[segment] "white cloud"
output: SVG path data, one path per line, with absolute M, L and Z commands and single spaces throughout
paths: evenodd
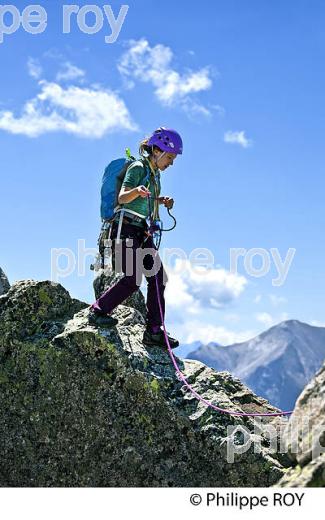
M 316 320 L 312 320 L 311 323 L 311 325 L 319 327 L 325 327 L 325 322 L 323 321 Z
M 245 133 L 244 131 L 226 131 L 224 135 L 224 142 L 234 144 L 238 144 L 244 148 L 246 148 L 252 145 L 252 140 L 246 138 Z
M 48 58 L 56 60 L 61 60 L 65 59 L 63 55 L 59 50 L 57 47 L 52 47 L 47 50 L 48 51 L 43 52 L 42 56 L 43 56 L 46 58 Z
M 123 100 L 115 93 L 102 87 L 82 88 L 76 86 L 62 87 L 58 83 L 41 80 L 38 83 L 40 87 L 40 91 L 37 96 L 26 102 L 21 111 L 21 115 L 16 117 L 11 111 L 0 110 L 0 128 L 14 134 L 21 134 L 31 137 L 36 137 L 42 134 L 55 131 L 61 131 L 88 138 L 100 138 L 108 132 L 124 129 L 129 130 L 136 130 L 137 126 L 133 122 Z
M 57 82 L 64 81 L 78 80 L 82 80 L 85 76 L 85 71 L 73 64 L 69 61 L 62 62 L 63 55 L 59 55 L 54 58 L 60 58 L 61 63 L 60 66 L 61 68 L 57 74 L 55 78 Z M 29 57 L 27 62 L 27 66 L 28 70 L 30 76 L 36 79 L 40 79 L 43 72 L 41 64 L 39 60 L 31 57 Z M 43 56 L 46 57 L 54 57 L 49 53 L 44 53 Z
M 194 320 L 187 320 L 184 324 L 177 323 L 173 323 L 172 331 L 172 335 L 176 336 L 180 343 L 184 344 L 196 341 L 200 341 L 205 344 L 211 342 L 215 342 L 225 346 L 236 343 L 239 343 L 250 339 L 256 336 L 256 331 L 250 331 L 250 330 L 239 332 L 234 332 L 222 326 L 216 326 L 212 324 L 205 323 L 201 320 L 196 319 Z
M 224 116 L 226 112 L 225 108 L 222 106 L 218 104 L 215 104 L 210 107 L 217 112 L 220 116 Z
M 212 85 L 212 81 L 210 77 L 211 72 L 209 67 L 205 67 L 197 71 L 189 70 L 184 73 L 180 73 L 172 67 L 173 53 L 170 48 L 161 44 L 151 47 L 146 39 L 141 39 L 137 41 L 133 40 L 129 41 L 129 48 L 122 56 L 119 62 L 118 67 L 119 71 L 128 82 L 128 87 L 131 88 L 134 84 L 133 80 L 151 83 L 154 87 L 156 97 L 163 105 L 168 106 L 176 105 L 180 106 L 185 110 L 192 110 L 206 115 L 210 115 L 209 110 L 192 99 L 192 95 L 209 89 Z
M 269 298 L 272 304 L 276 307 L 281 304 L 283 303 L 287 303 L 287 299 L 285 297 L 279 296 L 273 294 L 269 294 Z
M 263 312 L 261 313 L 257 313 L 256 316 L 256 320 L 260 322 L 264 325 L 268 327 L 270 327 L 274 324 L 274 320 L 272 316 L 268 313 L 267 312 Z
M 198 266 L 194 267 L 189 260 L 182 260 L 178 258 L 175 263 L 174 267 L 166 268 L 169 280 L 166 289 L 166 301 L 169 309 L 171 317 L 184 316 L 184 313 L 191 317 L 197 315 L 205 309 L 217 309 L 224 308 L 234 300 L 240 296 L 244 289 L 247 281 L 243 276 L 231 273 L 221 268 L 217 268 L 208 269 L 202 266 Z
M 36 79 L 38 79 L 41 77 L 42 73 L 42 68 L 39 61 L 36 59 L 29 57 L 27 63 L 28 72 L 30 76 Z
M 258 303 L 260 302 L 262 298 L 261 294 L 257 294 L 254 299 L 254 301 L 253 299 L 254 303 Z
M 67 81 L 84 78 L 86 72 L 82 70 L 69 62 L 65 62 L 63 65 L 61 70 L 57 73 L 56 77 L 56 81 L 60 82 L 61 81 Z
M 288 313 L 284 312 L 280 314 L 277 318 L 271 316 L 269 313 L 265 312 L 260 312 L 262 313 L 257 313 L 255 316 L 257 321 L 261 322 L 264 325 L 269 328 L 270 327 L 275 325 L 283 321 L 285 321 L 289 319 L 289 317 Z

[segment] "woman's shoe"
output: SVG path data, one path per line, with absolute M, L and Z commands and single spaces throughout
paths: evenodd
M 143 337 L 143 343 L 148 346 L 152 346 L 167 347 L 166 339 L 165 338 L 164 331 L 160 330 L 156 333 L 152 332 L 150 329 L 146 328 Z M 179 341 L 174 338 L 171 337 L 167 334 L 168 341 L 171 348 L 177 348 L 179 345 Z
M 92 307 L 89 312 L 88 320 L 89 324 L 98 326 L 103 327 L 110 328 L 115 326 L 118 324 L 118 320 L 102 312 L 95 311 Z

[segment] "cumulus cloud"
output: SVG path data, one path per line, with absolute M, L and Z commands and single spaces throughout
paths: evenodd
M 29 75 L 35 79 L 39 79 L 41 77 L 42 73 L 42 68 L 39 61 L 36 59 L 29 57 L 27 61 L 27 66 Z
M 174 267 L 168 269 L 168 276 L 169 280 L 166 289 L 166 301 L 172 315 L 178 314 L 184 315 L 185 309 L 188 316 L 193 316 L 197 315 L 205 309 L 217 309 L 224 308 L 234 300 L 240 296 L 244 289 L 247 281 L 243 276 L 231 273 L 221 268 L 208 268 L 201 266 L 193 266 L 189 260 L 182 260 L 177 258 Z
M 274 295 L 276 294 L 269 294 L 269 298 L 272 304 L 272 305 L 276 307 L 280 305 L 280 304 L 287 303 L 287 299 L 285 297 Z
M 212 86 L 211 71 L 208 66 L 196 71 L 191 70 L 181 73 L 172 67 L 173 53 L 169 47 L 159 44 L 151 47 L 146 39 L 141 39 L 137 41 L 133 40 L 129 41 L 129 48 L 122 56 L 118 64 L 118 68 L 123 77 L 127 79 L 129 88 L 134 86 L 134 79 L 143 82 L 151 83 L 154 87 L 154 91 L 157 98 L 163 105 L 170 106 L 177 104 L 186 110 L 191 110 L 209 115 L 210 111 L 192 98 L 192 95 L 207 90 Z
M 268 327 L 272 326 L 274 322 L 274 320 L 272 316 L 268 313 L 266 312 L 256 313 L 256 320 L 260 322 L 264 325 Z
M 247 148 L 252 145 L 252 140 L 248 139 L 245 135 L 245 131 L 226 131 L 224 135 L 224 142 L 232 144 L 238 144 L 244 148 Z
M 194 265 L 187 259 L 178 258 L 173 266 L 168 265 L 166 258 L 162 257 L 168 277 L 165 294 L 167 314 L 166 313 L 167 329 L 168 323 L 172 324 L 170 331 L 183 344 L 199 340 L 203 343 L 215 342 L 225 345 L 241 342 L 256 336 L 256 330 L 233 331 L 224 326 L 215 324 L 221 318 L 220 310 L 227 309 L 232 303 L 238 299 L 246 287 L 247 281 L 242 275 L 234 274 L 220 267 L 210 268 L 203 266 Z M 238 322 L 241 317 L 234 313 L 228 313 L 221 317 L 230 323 Z M 143 281 L 142 289 L 146 292 L 146 285 Z
M 85 75 L 85 71 L 81 69 L 67 61 L 62 65 L 61 70 L 57 73 L 56 77 L 56 81 L 60 82 L 61 81 L 68 81 L 85 78 L 84 77 Z
M 0 129 L 15 134 L 21 134 L 31 137 L 36 137 L 42 134 L 55 131 L 61 131 L 88 138 L 100 138 L 108 132 L 124 129 L 133 130 L 137 129 L 124 102 L 116 93 L 98 86 L 87 88 L 81 88 L 77 86 L 69 86 L 65 89 L 57 83 L 40 80 L 38 84 L 41 90 L 35 97 L 26 102 L 21 111 L 20 115 L 16 116 L 12 111 L 0 110 Z
M 264 325 L 269 328 L 270 327 L 275 325 L 280 322 L 285 321 L 289 319 L 288 313 L 284 312 L 276 318 L 270 315 L 269 313 L 265 312 L 260 312 L 262 313 L 257 313 L 255 316 L 257 321 L 258 321 Z
M 210 323 L 205 323 L 201 320 L 195 319 L 193 320 L 188 320 L 181 324 L 177 323 L 173 324 L 173 333 L 182 344 L 191 343 L 195 341 L 201 341 L 204 345 L 210 342 L 214 342 L 225 346 L 246 341 L 257 335 L 256 331 L 250 330 L 239 332 L 232 331 L 222 326 L 216 326 Z

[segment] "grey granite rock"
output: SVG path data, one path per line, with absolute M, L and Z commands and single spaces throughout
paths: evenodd
M 7 277 L 1 267 L 0 268 L 0 296 L 8 292 L 10 288 L 10 284 Z
M 323 454 L 314 459 L 306 465 L 302 467 L 298 464 L 294 467 L 289 469 L 281 479 L 276 485 L 275 487 L 325 487 L 325 452 Z
M 142 342 L 145 320 L 139 309 L 122 305 L 113 314 L 120 322 L 113 329 L 99 328 L 88 324 L 88 306 L 71 298 L 66 290 L 59 284 L 29 280 L 15 284 L 0 305 L 0 485 L 12 487 L 97 487 L 122 486 L 171 487 L 208 486 L 272 486 L 284 473 L 285 459 L 273 452 L 267 435 L 256 427 L 258 420 L 219 413 L 197 400 L 177 376 L 167 350 L 162 348 L 145 348 Z M 276 411 L 266 400 L 258 397 L 229 373 L 214 371 L 199 362 L 175 358 L 182 372 L 195 391 L 214 404 L 233 411 L 272 412 Z M 257 425 L 273 426 L 279 436 L 286 423 L 284 418 L 268 418 Z M 246 434 L 244 441 L 238 427 L 245 428 Z M 228 454 L 235 451 L 232 463 Z
M 293 468 L 289 470 L 277 485 L 281 487 L 291 486 L 292 487 L 325 487 L 325 445 L 325 363 L 323 366 L 312 380 L 305 388 L 298 399 L 293 413 L 288 424 L 283 433 L 283 441 L 286 445 L 288 449 L 288 453 L 292 461 Z
M 13 349 L 22 342 L 27 342 L 39 340 L 44 341 L 52 338 L 64 329 L 65 323 L 79 310 L 88 306 L 87 304 L 71 298 L 68 292 L 59 284 L 48 281 L 37 282 L 33 280 L 25 280 L 14 283 L 7 293 L 0 298 L 0 354 Z

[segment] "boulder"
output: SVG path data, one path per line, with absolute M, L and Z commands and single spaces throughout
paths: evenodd
M 145 320 L 139 309 L 121 304 L 114 313 L 120 323 L 111 329 L 89 325 L 89 306 L 72 298 L 60 284 L 27 280 L 13 285 L 0 305 L 0 485 L 7 487 L 164 487 L 272 486 L 283 474 L 286 461 L 271 449 L 269 437 L 257 428 L 255 419 L 219 413 L 196 399 L 177 376 L 167 349 L 155 347 L 146 349 L 142 342 Z M 257 396 L 229 373 L 216 371 L 199 362 L 175 358 L 182 372 L 197 393 L 218 406 L 237 412 L 273 413 L 278 411 L 264 399 Z M 266 426 L 275 425 L 277 433 L 286 425 L 286 419 L 269 417 L 265 419 Z M 245 428 L 245 443 L 237 427 Z
M 6 293 L 7 293 L 10 288 L 10 284 L 7 277 L 1 267 L 0 268 L 0 296 Z
M 278 482 L 277 486 L 284 487 L 325 487 L 325 363 L 312 380 L 305 388 L 298 399 L 293 413 L 288 424 L 283 433 L 283 442 L 287 448 L 288 454 L 291 459 L 293 467 L 288 470 L 283 478 Z

